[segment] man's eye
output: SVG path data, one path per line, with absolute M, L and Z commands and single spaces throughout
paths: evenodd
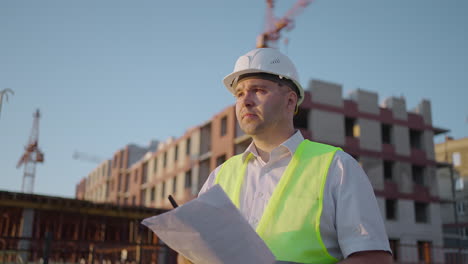
M 255 92 L 258 93 L 264 94 L 266 91 L 263 89 L 257 89 L 259 88 L 255 89 Z

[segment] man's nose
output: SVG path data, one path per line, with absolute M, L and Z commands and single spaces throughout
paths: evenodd
M 249 107 L 254 106 L 255 104 L 255 94 L 251 92 L 246 92 L 244 97 L 240 100 L 242 100 L 241 102 L 244 106 Z

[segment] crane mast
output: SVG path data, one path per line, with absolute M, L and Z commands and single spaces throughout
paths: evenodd
M 256 48 L 263 48 L 272 47 L 276 41 L 281 37 L 280 32 L 283 30 L 291 30 L 294 26 L 294 18 L 302 12 L 313 0 L 298 0 L 294 5 L 283 17 L 278 19 L 274 17 L 273 11 L 274 5 L 273 0 L 266 0 L 267 4 L 266 14 L 265 18 L 265 31 L 257 37 L 257 41 Z
M 25 151 L 18 162 L 16 167 L 18 168 L 23 165 L 24 169 L 22 187 L 22 192 L 27 193 L 32 193 L 34 188 L 34 184 L 36 169 L 36 164 L 44 162 L 44 153 L 40 150 L 38 146 L 39 130 L 39 126 L 40 112 L 38 108 L 33 115 L 33 124 L 30 135 L 29 140 L 25 148 Z

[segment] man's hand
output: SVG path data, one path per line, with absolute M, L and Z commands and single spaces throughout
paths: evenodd
M 392 264 L 393 260 L 392 256 L 389 252 L 383 251 L 360 251 L 362 252 L 357 252 L 352 254 L 345 259 L 345 260 L 338 262 L 341 264 L 373 264 L 377 263 L 382 264 Z

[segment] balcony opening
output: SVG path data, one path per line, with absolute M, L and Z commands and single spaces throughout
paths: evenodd
M 389 220 L 396 220 L 397 218 L 397 201 L 392 199 L 388 199 L 386 200 L 385 201 L 386 215 L 386 219 Z
M 413 165 L 412 168 L 412 178 L 414 183 L 420 185 L 425 185 L 424 176 L 424 167 L 415 165 Z
M 349 117 L 345 117 L 345 135 L 346 137 L 350 137 L 359 138 L 360 136 L 360 128 L 358 123 L 356 119 L 354 118 Z
M 394 164 L 393 161 L 386 160 L 385 159 L 383 163 L 384 173 L 384 180 L 389 181 L 393 181 L 393 168 Z
M 423 131 L 419 130 L 410 129 L 410 144 L 411 148 L 418 149 L 422 149 L 422 139 Z
M 418 241 L 417 244 L 418 249 L 418 253 L 419 261 L 421 261 L 423 263 L 432 263 L 432 254 L 431 250 L 432 246 L 431 244 L 433 243 L 426 241 Z
M 383 124 L 381 125 L 382 139 L 382 143 L 385 144 L 392 144 L 392 125 L 388 124 Z

